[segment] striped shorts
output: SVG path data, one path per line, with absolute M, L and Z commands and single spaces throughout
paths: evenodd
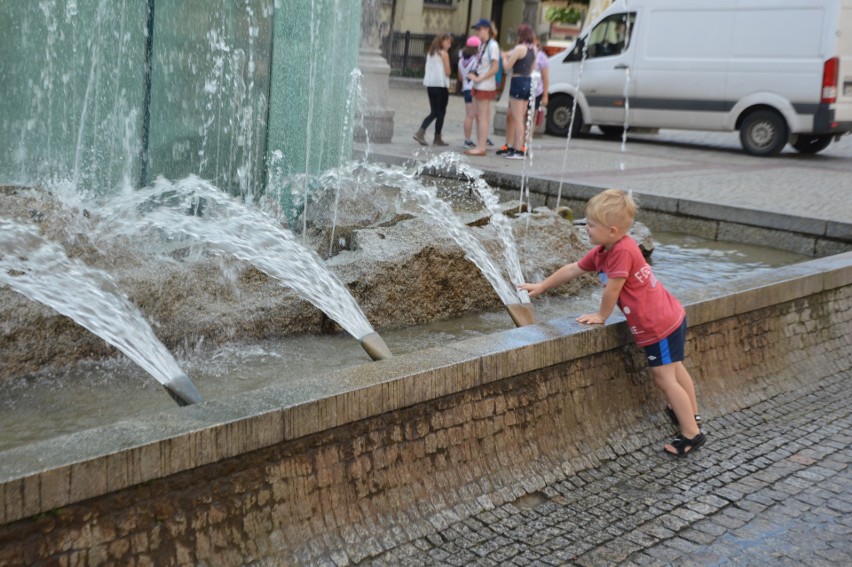
M 668 336 L 659 342 L 643 347 L 645 352 L 646 358 L 649 366 L 654 367 L 661 366 L 684 360 L 686 321 L 685 317 L 682 324 Z

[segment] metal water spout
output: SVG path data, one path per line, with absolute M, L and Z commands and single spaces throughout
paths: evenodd
M 376 331 L 363 336 L 359 341 L 361 345 L 371 358 L 373 361 L 392 358 L 392 354 L 382 338 Z
M 204 401 L 202 397 L 194 385 L 190 380 L 186 374 L 181 374 L 163 385 L 170 396 L 176 401 L 179 406 L 186 406 Z
M 505 307 L 516 326 L 521 327 L 535 324 L 534 308 L 531 303 L 517 303 L 513 304 L 505 304 Z

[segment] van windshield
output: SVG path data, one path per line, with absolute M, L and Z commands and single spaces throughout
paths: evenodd
M 635 26 L 635 12 L 614 14 L 601 21 L 587 34 L 578 39 L 574 47 L 563 62 L 578 61 L 583 58 L 583 51 L 586 50 L 586 59 L 619 55 L 628 49 L 632 32 Z

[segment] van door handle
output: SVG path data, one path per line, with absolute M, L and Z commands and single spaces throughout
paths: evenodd
M 615 66 L 614 69 L 620 70 L 627 69 L 630 67 L 626 64 L 622 63 Z

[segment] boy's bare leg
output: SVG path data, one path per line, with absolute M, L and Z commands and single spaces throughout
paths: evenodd
M 679 421 L 682 435 L 688 439 L 692 439 L 701 432 L 695 421 L 691 400 L 687 392 L 679 383 L 677 379 L 677 371 L 675 363 L 652 368 L 651 371 L 657 386 L 665 395 Z M 677 452 L 671 445 L 665 445 L 666 451 Z
M 686 392 L 691 402 L 693 415 L 699 415 L 697 400 L 695 390 L 694 383 L 688 371 L 682 362 L 677 362 L 673 364 L 676 368 L 676 378 L 678 383 Z

